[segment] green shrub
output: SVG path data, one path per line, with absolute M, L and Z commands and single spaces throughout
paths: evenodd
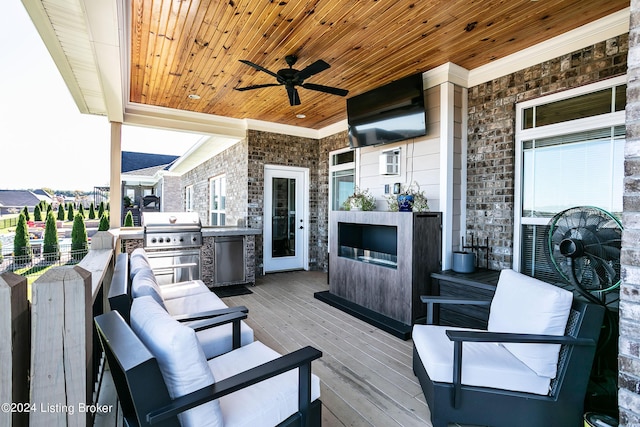
M 73 204 L 69 203 L 68 206 L 67 217 L 68 221 L 74 221 L 75 219 L 75 214 Z
M 100 218 L 99 226 L 98 227 L 98 231 L 108 231 L 110 227 L 109 220 L 109 215 L 105 212 Z
M 74 217 L 71 237 L 72 243 L 71 241 L 72 258 L 77 261 L 80 261 L 87 253 L 87 247 L 88 239 L 83 215 L 78 214 Z
M 96 219 L 96 215 L 94 207 L 94 203 L 92 201 L 89 208 L 88 219 L 92 219 L 90 220 Z
M 49 212 L 47 215 L 44 234 L 43 246 L 42 250 L 45 261 L 55 261 L 60 259 L 60 255 L 56 222 L 56 221 L 52 212 Z
M 30 220 L 30 216 L 29 211 L 27 206 L 26 205 L 23 209 L 22 213 L 23 213 L 27 222 Z
M 42 217 L 40 204 L 39 204 L 35 206 L 34 211 L 34 221 L 42 221 Z
M 105 205 L 103 201 L 101 201 L 99 205 L 98 212 L 98 218 L 102 218 L 102 217 L 105 212 Z
M 14 240 L 14 255 L 18 264 L 27 263 L 31 261 L 31 249 L 28 231 L 27 221 L 23 212 L 21 213 L 17 223 Z
M 83 204 L 81 203 L 79 206 L 78 210 L 78 214 L 82 215 L 84 219 L 85 216 Z
M 128 211 L 125 217 L 124 222 L 124 227 L 133 227 L 134 225 L 133 216 L 131 211 Z
M 62 221 L 64 221 L 66 216 L 66 214 L 64 204 L 60 203 L 58 207 L 57 218 L 57 220 Z

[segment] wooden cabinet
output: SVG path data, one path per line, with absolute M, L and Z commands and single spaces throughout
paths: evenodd
M 426 316 L 426 309 L 419 299 L 421 295 L 431 293 L 431 273 L 439 271 L 442 249 L 441 212 L 410 213 L 404 212 L 375 212 L 333 211 L 331 217 L 330 252 L 330 267 L 329 274 L 330 294 L 380 316 L 382 323 L 387 319 L 409 327 Z

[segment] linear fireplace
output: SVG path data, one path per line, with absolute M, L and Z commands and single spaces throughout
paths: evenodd
M 397 269 L 398 263 L 397 256 L 398 252 L 397 231 L 397 226 L 360 224 L 354 223 L 341 223 L 338 223 L 338 256 L 355 260 L 379 265 L 385 267 Z

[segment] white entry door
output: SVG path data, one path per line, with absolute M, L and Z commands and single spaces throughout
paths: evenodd
M 265 165 L 264 179 L 265 184 L 263 245 L 264 261 L 264 272 L 270 272 L 301 269 L 308 269 L 308 197 L 309 169 L 303 168 Z

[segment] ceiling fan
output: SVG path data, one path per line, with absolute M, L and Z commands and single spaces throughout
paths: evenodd
M 276 78 L 277 83 L 254 85 L 235 89 L 239 91 L 244 91 L 269 87 L 285 85 L 291 106 L 299 105 L 301 104 L 298 92 L 296 86 L 329 94 L 341 96 L 347 96 L 348 90 L 310 83 L 303 83 L 306 79 L 313 75 L 330 68 L 329 64 L 322 60 L 318 60 L 305 68 L 299 71 L 293 68 L 298 58 L 294 55 L 286 55 L 285 60 L 290 67 L 282 69 L 275 73 L 261 66 L 246 60 L 239 60 L 243 63 L 268 74 Z

